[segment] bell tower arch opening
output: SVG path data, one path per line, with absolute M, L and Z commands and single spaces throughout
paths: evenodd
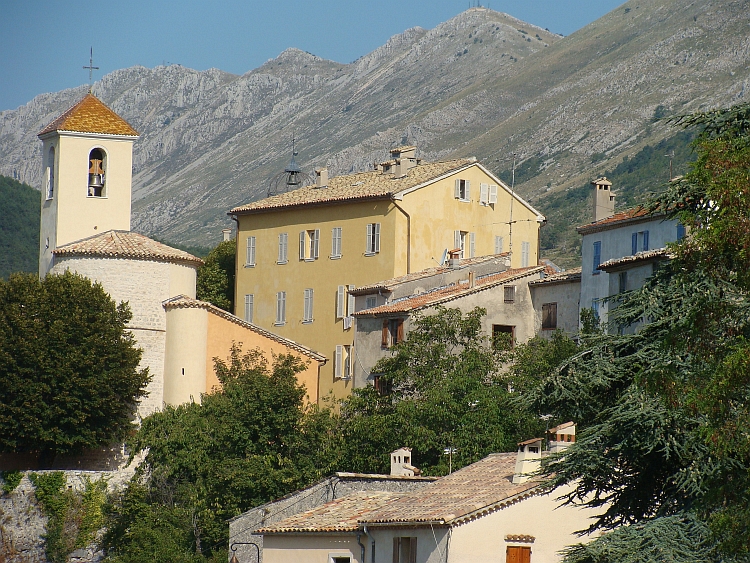
M 89 167 L 87 193 L 88 197 L 106 197 L 106 171 L 107 167 L 106 156 L 106 152 L 100 148 L 93 148 L 89 154 Z
M 46 199 L 52 199 L 54 195 L 55 173 L 55 149 L 54 145 L 50 146 L 47 157 L 46 184 Z

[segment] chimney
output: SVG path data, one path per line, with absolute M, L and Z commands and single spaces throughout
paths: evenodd
M 593 221 L 595 222 L 614 216 L 615 196 L 611 190 L 612 184 L 606 177 L 602 177 L 592 182 L 595 188 L 594 194 L 593 213 Z
M 534 438 L 518 444 L 519 448 L 517 454 L 515 470 L 512 480 L 513 484 L 520 484 L 529 480 L 535 472 L 539 470 L 541 465 L 541 453 L 543 438 Z
M 457 248 L 449 251 L 449 267 L 452 269 L 456 269 L 460 268 L 460 259 L 461 249 Z
M 328 171 L 326 167 L 321 168 L 316 168 L 315 171 L 316 184 L 316 188 L 324 188 L 328 186 Z
M 227 241 L 231 240 L 232 230 L 233 229 L 226 228 L 222 230 L 223 237 L 223 241 Z
M 390 476 L 411 476 L 420 475 L 421 471 L 417 468 L 411 465 L 412 460 L 411 449 L 403 447 L 393 451 L 390 455 L 391 465 Z
M 548 430 L 549 448 L 550 453 L 557 453 L 566 449 L 573 443 L 575 443 L 575 436 L 576 426 L 574 422 L 570 421 L 557 426 Z
M 475 287 L 475 272 L 471 271 L 470 271 L 468 275 L 468 281 L 469 287 L 470 289 Z
M 418 160 L 415 155 L 416 153 L 416 146 L 402 146 L 390 150 L 391 159 L 395 161 L 395 177 L 405 177 L 409 170 L 418 165 Z

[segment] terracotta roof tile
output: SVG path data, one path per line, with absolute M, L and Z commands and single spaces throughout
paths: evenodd
M 360 520 L 376 509 L 380 508 L 404 495 L 404 493 L 397 493 L 374 491 L 360 491 L 340 498 L 315 508 L 287 518 L 275 524 L 261 528 L 254 533 L 260 534 L 334 532 L 350 532 L 358 529 Z
M 400 191 L 415 187 L 449 173 L 458 171 L 475 163 L 475 158 L 465 158 L 439 162 L 421 164 L 409 170 L 406 176 L 397 178 L 392 174 L 386 174 L 375 170 L 330 178 L 326 188 L 318 188 L 312 185 L 233 208 L 228 214 L 235 215 L 254 213 L 302 205 L 352 201 L 364 199 L 379 199 L 388 198 Z
M 178 308 L 201 308 L 263 336 L 295 350 L 317 361 L 322 362 L 326 362 L 326 357 L 294 341 L 280 336 L 266 330 L 258 326 L 243 320 L 236 316 L 207 302 L 194 299 L 184 295 L 180 295 L 164 301 L 161 305 L 167 310 Z
M 52 252 L 56 256 L 89 256 L 151 260 L 170 262 L 186 262 L 198 265 L 203 264 L 202 260 L 184 251 L 170 247 L 140 234 L 128 231 L 110 230 L 57 248 Z
M 548 285 L 564 283 L 571 283 L 580 282 L 582 267 L 577 267 L 561 272 L 551 274 L 541 279 L 529 282 L 530 286 Z
M 137 137 L 138 133 L 134 128 L 97 98 L 89 93 L 81 100 L 62 114 L 38 133 L 38 137 L 56 131 L 109 134 Z
M 666 248 L 661 248 L 652 250 L 639 252 L 634 255 L 627 256 L 620 258 L 612 259 L 600 264 L 599 269 L 604 270 L 612 269 L 621 266 L 638 262 L 646 262 L 658 259 L 669 259 L 673 257 L 672 253 L 668 252 Z
M 367 285 L 359 287 L 350 292 L 354 295 L 363 295 L 381 290 L 382 291 L 391 291 L 396 287 L 402 284 L 451 271 L 450 266 L 439 266 L 426 269 Z M 481 264 L 488 261 L 502 259 L 508 257 L 510 253 L 503 253 L 495 255 L 486 255 L 472 258 L 460 259 L 460 266 L 462 268 L 467 266 Z
M 622 223 L 646 220 L 654 217 L 660 215 L 659 213 L 650 213 L 646 207 L 639 206 L 617 213 L 610 217 L 601 220 L 577 227 L 576 231 L 580 234 L 587 234 L 615 227 Z
M 404 313 L 444 303 L 474 293 L 486 290 L 497 285 L 507 283 L 523 277 L 540 273 L 544 271 L 544 265 L 524 268 L 510 269 L 500 273 L 494 274 L 477 279 L 474 288 L 470 288 L 467 280 L 418 295 L 398 300 L 391 303 L 368 309 L 355 313 L 354 317 L 374 316 L 400 313 Z
M 516 453 L 492 454 L 475 463 L 444 477 L 432 484 L 392 500 L 384 506 L 361 517 L 360 521 L 364 523 L 379 523 L 410 524 L 430 522 L 448 524 L 455 523 L 475 515 L 496 510 L 507 504 L 511 504 L 536 493 L 539 481 L 532 479 L 521 484 L 512 484 L 512 477 L 515 470 Z

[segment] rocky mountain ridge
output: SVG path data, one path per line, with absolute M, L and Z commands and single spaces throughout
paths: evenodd
M 95 84 L 93 92 L 142 132 L 134 153 L 134 229 L 172 241 L 207 245 L 217 240 L 229 207 L 265 196 L 269 183 L 287 164 L 295 136 L 303 169 L 327 164 L 333 175 L 366 169 L 387 156 L 388 147 L 402 143 L 416 144 L 425 159 L 475 155 L 498 173 L 510 168 L 512 152 L 528 170 L 517 190 L 544 211 L 544 196 L 582 184 L 649 144 L 675 133 L 662 123 L 653 123 L 653 117 L 736 103 L 744 98 L 750 79 L 750 11 L 745 0 L 632 0 L 565 39 L 502 13 L 475 7 L 430 30 L 411 28 L 349 65 L 325 60 L 292 48 L 240 77 L 214 69 L 200 72 L 178 66 L 125 69 L 111 73 Z M 12 176 L 14 172 L 33 185 L 40 185 L 37 131 L 86 93 L 83 87 L 39 96 L 18 110 L 0 112 L 0 173 Z

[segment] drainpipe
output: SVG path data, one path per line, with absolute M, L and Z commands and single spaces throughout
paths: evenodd
M 238 305 L 238 286 L 240 263 L 239 255 L 240 251 L 240 239 L 239 241 L 240 226 L 238 217 L 235 215 L 228 215 L 236 222 L 236 235 L 235 239 L 236 243 L 235 258 L 235 272 L 234 295 L 234 308 L 235 310 L 231 312 L 236 314 Z
M 375 563 L 375 540 L 373 536 L 371 536 L 368 530 L 366 524 L 363 528 L 365 534 L 370 538 L 371 542 L 371 563 Z
M 365 557 L 365 545 L 361 543 L 362 532 L 358 530 L 356 534 L 356 538 L 357 542 L 361 549 L 361 554 L 360 563 L 364 563 Z
M 402 213 L 403 213 L 407 220 L 407 274 L 411 272 L 411 251 L 410 253 L 411 245 L 411 218 L 409 214 L 403 209 L 393 200 L 393 205 Z

